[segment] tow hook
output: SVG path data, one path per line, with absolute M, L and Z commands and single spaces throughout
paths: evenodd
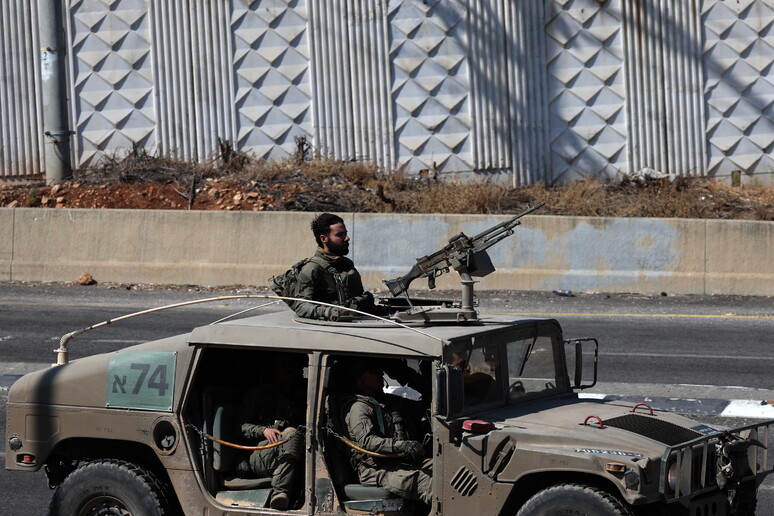
M 718 471 L 716 477 L 717 486 L 721 489 L 728 489 L 728 497 L 729 503 L 733 506 L 734 499 L 736 495 L 737 488 L 742 478 L 751 473 L 751 469 L 748 460 L 748 450 L 750 446 L 758 446 L 765 449 L 766 447 L 763 443 L 755 439 L 746 439 L 725 433 L 722 437 L 720 441 L 717 445 L 718 457 Z
M 599 429 L 604 429 L 605 427 L 603 420 L 599 416 L 592 414 L 585 418 L 584 422 L 580 425 L 586 426 L 590 426 L 589 423 L 590 420 L 595 419 L 597 420 Z

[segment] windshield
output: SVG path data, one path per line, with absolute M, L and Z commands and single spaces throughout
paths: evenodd
M 466 410 L 475 407 L 516 402 L 520 399 L 552 394 L 566 390 L 565 372 L 561 366 L 560 339 L 549 336 L 536 336 L 513 335 L 513 331 L 473 339 L 466 349 L 458 348 L 451 352 L 449 360 L 451 365 L 463 370 L 464 392 L 464 406 Z

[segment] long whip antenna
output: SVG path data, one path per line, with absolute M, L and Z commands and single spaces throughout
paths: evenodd
M 443 339 L 397 321 L 379 316 L 355 309 L 318 301 L 273 295 L 266 295 L 250 294 L 248 295 L 239 295 L 221 296 L 187 301 L 144 310 L 128 314 L 97 323 L 87 327 L 67 333 L 60 340 L 59 348 L 53 350 L 57 355 L 56 365 L 68 364 L 69 360 L 69 351 L 67 346 L 72 339 L 90 331 L 131 318 L 169 309 L 192 305 L 226 300 L 241 299 L 267 299 L 287 301 L 302 301 L 324 306 L 337 308 L 341 310 L 365 316 L 407 329 L 444 343 Z

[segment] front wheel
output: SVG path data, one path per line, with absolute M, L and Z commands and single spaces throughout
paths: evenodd
M 49 516 L 96 516 L 109 515 L 132 516 L 164 516 L 168 514 L 168 505 L 163 487 L 153 474 L 142 468 L 126 461 L 107 459 L 84 463 L 71 473 L 56 490 L 49 508 Z
M 629 508 L 615 496 L 603 490 L 593 487 L 580 484 L 562 484 L 541 490 L 529 499 L 518 512 L 516 516 L 556 516 L 570 514 L 577 516 L 632 516 L 633 514 Z

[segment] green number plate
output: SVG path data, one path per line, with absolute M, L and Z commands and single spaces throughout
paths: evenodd
M 141 351 L 136 350 L 116 353 L 111 359 L 108 372 L 107 395 L 107 405 L 111 407 L 171 411 L 175 378 L 176 353 L 172 352 L 150 351 Z

